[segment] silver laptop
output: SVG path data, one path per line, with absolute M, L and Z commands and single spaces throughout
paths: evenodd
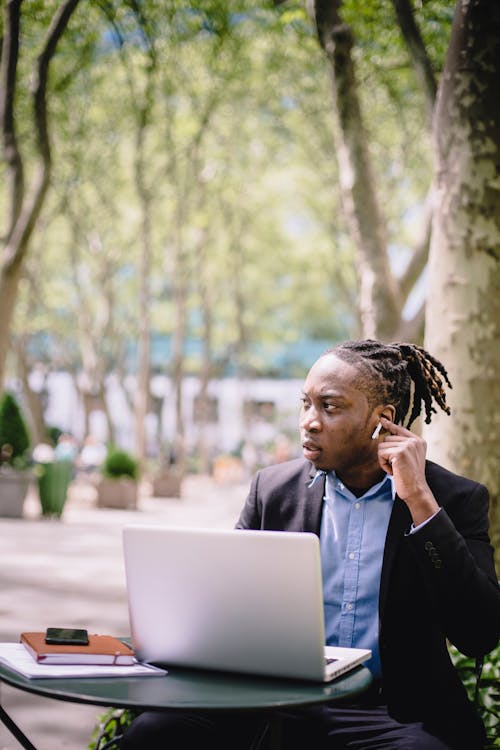
M 372 656 L 369 649 L 325 647 L 324 622 L 319 541 L 313 533 L 187 528 L 131 524 L 123 528 L 124 556 L 132 643 L 140 661 L 170 665 L 320 681 L 329 681 L 360 664 Z

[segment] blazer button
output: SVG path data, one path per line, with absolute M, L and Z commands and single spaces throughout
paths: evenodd
M 424 545 L 424 548 L 428 551 L 433 550 L 434 548 L 434 546 L 432 542 L 430 541 L 426 541 Z

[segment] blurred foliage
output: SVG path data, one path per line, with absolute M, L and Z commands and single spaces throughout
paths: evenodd
M 154 331 L 168 338 L 176 327 L 176 293 L 185 294 L 187 339 L 200 339 L 210 316 L 212 362 L 219 372 L 231 361 L 248 374 L 266 373 L 266 352 L 277 346 L 296 347 L 304 340 L 325 339 L 332 342 L 358 334 L 357 283 L 352 242 L 343 217 L 338 185 L 330 83 L 326 66 L 302 0 L 290 0 L 275 8 L 272 2 L 213 0 L 201 3 L 147 1 L 143 3 L 81 3 L 59 47 L 50 80 L 49 105 L 54 162 L 53 186 L 37 229 L 17 309 L 16 330 L 30 337 L 32 360 L 93 377 L 112 370 L 135 371 L 142 215 L 135 186 L 138 122 L 149 75 L 152 83 L 152 118 L 143 140 L 152 224 L 151 318 Z M 356 36 L 356 60 L 380 194 L 399 267 L 407 260 L 431 173 L 431 151 L 422 97 L 398 31 L 391 2 L 346 0 L 344 13 Z M 28 119 L 31 65 L 40 48 L 49 16 L 58 3 L 31 2 L 24 12 L 17 116 L 25 153 L 35 153 Z M 446 2 L 427 2 L 415 10 L 436 71 L 440 71 L 448 36 L 451 5 Z M 202 367 L 197 354 L 185 359 L 190 373 Z
M 138 714 L 133 709 L 120 709 L 110 708 L 99 716 L 95 726 L 88 746 L 88 750 L 118 750 L 119 746 L 119 741 L 124 731 Z
M 113 446 L 109 446 L 104 460 L 101 469 L 103 476 L 107 478 L 113 478 L 128 477 L 134 480 L 138 478 L 138 462 L 131 454 L 124 450 Z
M 47 433 L 51 446 L 54 447 L 56 446 L 58 442 L 60 437 L 64 434 L 62 429 L 55 425 L 51 425 L 47 427 Z
M 221 33 L 207 33 L 207 9 L 184 22 L 181 3 L 170 5 L 171 15 L 158 14 L 156 28 L 157 53 L 162 63 L 155 90 L 155 124 L 148 133 L 149 181 L 153 188 L 154 271 L 152 281 L 152 316 L 154 328 L 169 337 L 174 327 L 173 286 L 178 269 L 172 264 L 178 217 L 182 213 L 183 272 L 188 279 L 189 335 L 199 336 L 198 311 L 200 287 L 210 288 L 214 321 L 214 359 L 222 362 L 234 353 L 238 331 L 236 297 L 243 312 L 244 341 L 276 341 L 284 324 L 291 344 L 301 336 L 344 337 L 353 319 L 354 277 L 348 256 L 343 263 L 334 262 L 328 238 L 320 237 L 307 203 L 322 190 L 309 190 L 312 173 L 291 133 L 297 124 L 284 118 L 302 118 L 297 71 L 288 67 L 288 50 L 275 45 L 273 34 L 286 27 L 297 45 L 305 34 L 305 13 L 288 13 L 289 22 L 282 22 L 270 9 L 241 16 L 228 31 L 221 18 L 225 3 L 219 3 L 215 26 Z M 131 179 L 134 167 L 134 112 L 143 69 L 143 52 L 130 28 L 130 19 L 117 12 L 113 28 L 120 27 L 119 55 L 115 38 L 99 44 L 99 54 L 82 58 L 79 75 L 72 83 L 70 109 L 64 99 L 53 99 L 56 162 L 54 189 L 34 245 L 40 250 L 31 255 L 29 273 L 18 309 L 18 328 L 33 330 L 33 353 L 63 367 L 79 368 L 83 356 L 82 327 L 92 331 L 99 348 L 99 359 L 105 370 L 124 363 L 126 342 L 135 339 L 140 215 Z M 312 54 L 320 66 L 320 53 L 309 28 L 306 49 L 297 48 L 307 67 L 309 97 L 318 99 L 320 75 L 315 90 L 310 86 Z M 342 273 L 348 293 L 336 294 L 331 282 Z M 339 318 L 324 315 L 324 303 L 331 299 L 330 309 L 345 307 Z M 205 242 L 203 267 L 197 262 L 200 236 Z M 40 348 L 40 334 L 49 327 L 52 335 Z M 259 368 L 247 351 L 247 365 Z M 110 87 L 121 92 L 119 97 L 109 96 Z M 318 216 L 326 211 L 311 206 Z M 312 264 L 310 246 L 316 245 Z M 209 111 L 208 126 L 202 121 Z M 262 33 L 254 37 L 252 27 Z
M 489 653 L 485 658 L 476 698 L 476 690 L 477 680 L 475 659 L 464 656 L 453 646 L 449 647 L 450 655 L 455 666 L 467 691 L 469 699 L 476 704 L 477 709 L 485 725 L 488 739 L 484 750 L 492 750 L 500 747 L 500 643 L 496 649 Z
M 30 437 L 27 425 L 17 400 L 13 394 L 9 392 L 4 392 L 0 399 L 0 465 L 4 463 L 21 470 L 27 468 L 29 461 L 28 451 L 30 446 Z

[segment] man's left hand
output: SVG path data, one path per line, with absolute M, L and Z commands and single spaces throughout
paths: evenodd
M 397 495 L 407 504 L 412 515 L 414 524 L 418 525 L 438 511 L 439 507 L 427 483 L 425 476 L 426 442 L 420 437 L 405 428 L 382 417 L 381 422 L 386 434 L 380 440 L 378 446 L 378 455 L 381 468 L 394 477 L 394 484 Z

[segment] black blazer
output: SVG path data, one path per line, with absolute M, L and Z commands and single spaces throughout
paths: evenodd
M 390 714 L 400 721 L 423 721 L 432 731 L 470 750 L 483 747 L 484 729 L 449 658 L 447 647 L 447 639 L 467 656 L 481 656 L 496 647 L 500 634 L 500 595 L 488 533 L 488 492 L 484 486 L 448 471 L 434 463 L 427 461 L 426 474 L 428 483 L 442 510 L 416 534 L 406 535 L 412 521 L 406 503 L 396 497 L 387 532 L 381 576 L 379 604 L 379 638 L 383 679 L 383 693 Z M 324 479 L 308 488 L 315 471 L 311 463 L 301 458 L 264 468 L 253 477 L 249 494 L 236 526 L 240 528 L 320 532 Z

